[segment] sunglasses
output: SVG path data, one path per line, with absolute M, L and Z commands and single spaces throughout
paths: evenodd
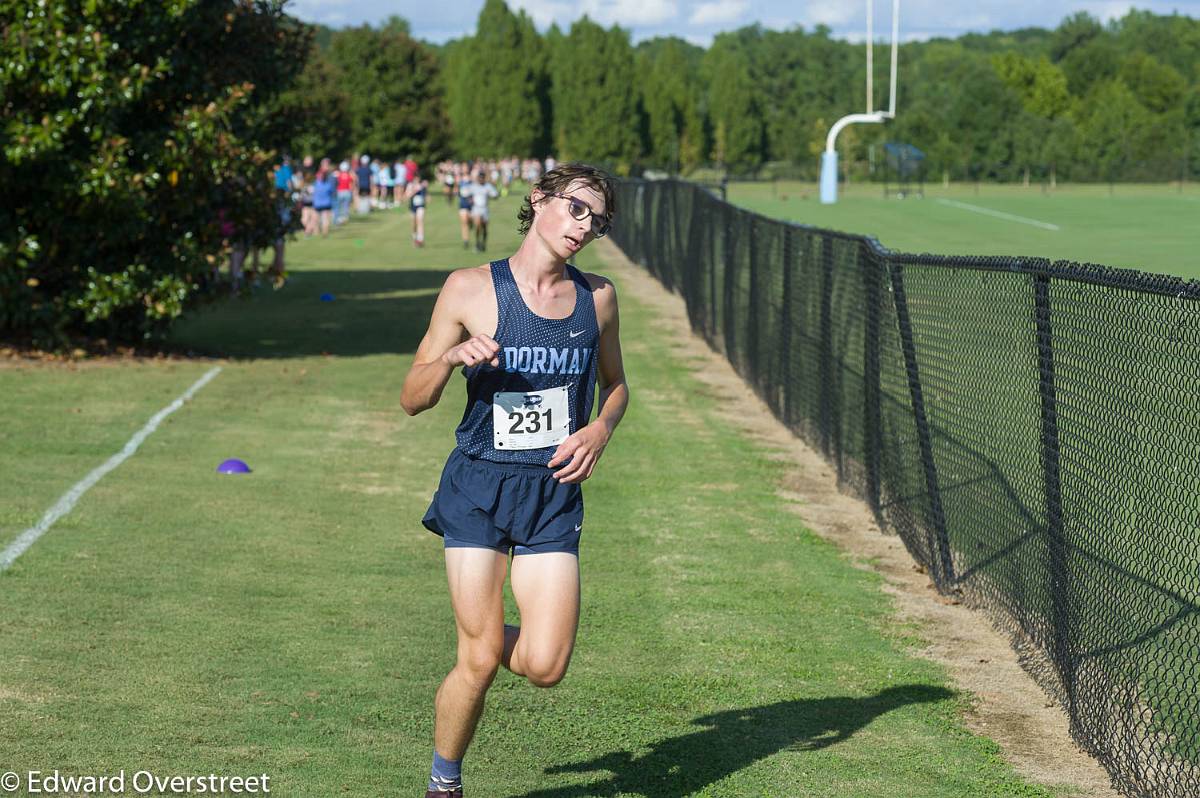
M 587 204 L 576 198 L 562 193 L 550 192 L 549 196 L 565 199 L 569 201 L 569 214 L 578 221 L 584 221 L 590 216 L 592 220 L 592 232 L 596 238 L 602 238 L 611 231 L 611 220 L 606 216 L 595 214 Z

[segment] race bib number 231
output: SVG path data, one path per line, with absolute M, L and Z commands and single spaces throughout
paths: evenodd
M 570 435 L 570 417 L 568 405 L 568 390 L 565 386 L 545 390 L 522 392 L 498 392 L 494 394 L 493 406 L 494 446 L 500 450 L 519 450 L 543 448 L 559 444 Z

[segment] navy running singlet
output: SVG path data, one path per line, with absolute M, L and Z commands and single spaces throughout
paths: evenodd
M 462 369 L 467 381 L 467 405 L 456 433 L 457 447 L 469 456 L 496 462 L 547 465 L 560 441 L 589 422 L 596 383 L 599 330 L 592 293 L 585 277 L 573 266 L 566 264 L 567 274 L 575 284 L 576 301 L 571 315 L 561 319 L 548 319 L 535 315 L 526 305 L 516 285 L 507 258 L 490 264 L 498 308 L 498 323 L 494 338 L 500 346 L 499 368 L 486 363 Z

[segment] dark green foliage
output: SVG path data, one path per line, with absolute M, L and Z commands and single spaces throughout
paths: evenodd
M 762 162 L 764 153 L 764 127 L 762 117 L 762 97 L 754 78 L 751 55 L 738 32 L 733 34 L 719 34 L 705 56 L 705 72 L 709 86 L 708 108 L 713 132 L 712 159 L 738 173 L 750 172 Z
M 353 144 L 352 132 L 353 124 L 350 112 L 350 99 L 346 91 L 346 78 L 341 69 L 329 60 L 325 52 L 314 45 L 303 72 L 299 76 L 295 86 L 281 98 L 281 103 L 291 109 L 290 117 L 299 121 L 292 130 L 289 149 L 295 156 L 311 155 L 318 160 L 324 156 L 339 160 L 351 151 Z
M 708 150 L 704 121 L 701 110 L 703 87 L 699 75 L 704 50 L 679 38 L 655 39 L 650 46 L 639 47 L 636 60 L 645 124 L 644 153 L 649 164 L 677 171 L 689 172 L 707 159 Z
M 340 72 L 340 82 L 348 103 L 352 146 L 356 151 L 387 158 L 415 154 L 423 164 L 443 156 L 448 135 L 448 126 L 442 97 L 437 93 L 439 66 L 433 52 L 407 34 L 407 24 L 395 17 L 383 29 L 376 30 L 366 26 L 335 32 L 328 55 Z
M 565 159 L 586 159 L 606 163 L 621 171 L 638 158 L 640 121 L 637 100 L 634 55 L 628 32 L 616 27 L 606 30 L 585 16 L 574 23 L 552 56 L 552 96 L 554 107 L 554 138 L 559 157 Z
M 501 0 L 486 0 L 474 35 L 436 47 L 412 39 L 408 22 L 395 16 L 381 26 L 338 30 L 301 24 L 282 13 L 283 0 L 45 0 L 0 0 L 0 94 L 4 99 L 0 168 L 8 196 L 0 209 L 0 336 L 60 343 L 75 335 L 138 338 L 156 335 L 186 308 L 217 291 L 214 270 L 227 257 L 230 240 L 216 220 L 220 209 L 237 229 L 232 239 L 266 247 L 281 231 L 269 172 L 277 154 L 343 159 L 356 151 L 387 158 L 415 155 L 424 165 L 443 157 L 545 156 L 591 160 L 621 172 L 643 166 L 691 172 L 708 162 L 734 173 L 814 178 L 830 125 L 845 114 L 866 110 L 863 47 L 831 38 L 828 28 L 771 31 L 756 25 L 720 34 L 707 51 L 676 38 L 650 39 L 632 48 L 628 32 L 581 18 L 565 33 L 554 26 L 540 35 L 525 11 L 514 12 Z M 936 179 L 1155 180 L 1200 178 L 1200 20 L 1133 11 L 1106 26 L 1084 12 L 1068 17 L 1054 30 L 1028 29 L 908 43 L 901 47 L 899 114 L 893 123 L 848 127 L 836 142 L 847 174 L 862 179 L 885 141 L 908 141 L 925 151 L 928 176 Z M 887 106 L 887 47 L 876 48 L 874 109 Z
M 446 83 L 446 103 L 454 133 L 454 149 L 463 157 L 502 157 L 514 154 L 547 154 L 550 150 L 549 131 L 550 81 L 547 45 L 537 33 L 532 21 L 524 12 L 513 14 L 502 0 L 488 0 L 479 14 L 476 35 L 455 43 L 446 60 L 451 72 Z
M 290 122 L 272 103 L 303 65 L 310 31 L 282 13 L 280 2 L 92 0 L 88 2 L 0 0 L 0 85 L 5 113 L 0 134 L 0 178 L 7 196 L 0 208 L 0 334 L 56 346 L 79 334 L 128 339 L 153 337 L 188 307 L 214 291 L 213 271 L 227 250 L 216 214 L 220 208 L 246 241 L 268 243 L 281 231 L 271 181 L 271 150 L 282 145 Z

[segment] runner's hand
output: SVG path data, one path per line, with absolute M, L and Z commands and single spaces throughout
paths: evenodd
M 593 423 L 572 434 L 559 445 L 547 465 L 551 468 L 570 460 L 569 464 L 554 473 L 553 477 L 561 483 L 580 483 L 591 476 L 595 466 L 609 439 L 609 435 L 603 426 Z
M 443 360 L 452 367 L 463 366 L 474 366 L 481 363 L 488 362 L 494 367 L 498 367 L 500 346 L 496 341 L 486 334 L 477 334 L 466 341 L 448 350 L 443 356 Z

